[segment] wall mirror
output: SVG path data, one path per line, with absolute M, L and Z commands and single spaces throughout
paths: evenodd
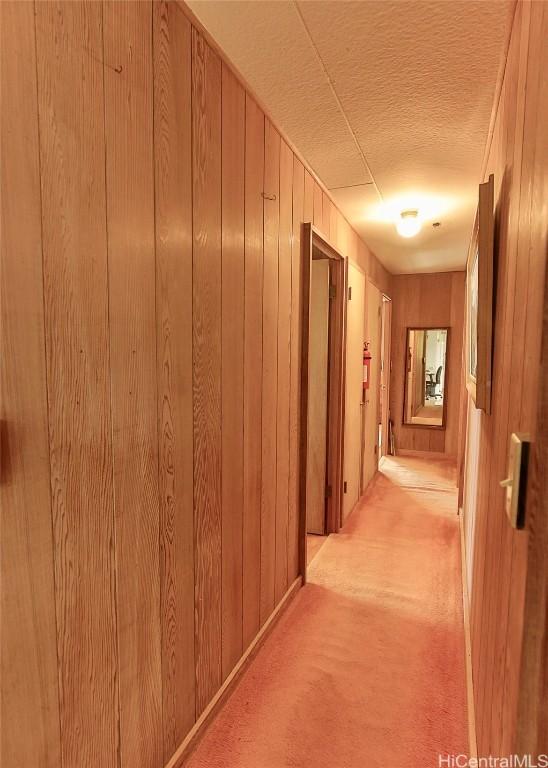
M 449 328 L 408 328 L 407 332 L 403 423 L 407 425 L 436 428 L 444 428 L 446 408 L 447 357 Z

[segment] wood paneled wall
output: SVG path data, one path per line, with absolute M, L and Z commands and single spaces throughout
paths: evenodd
M 4 399 L 2 417 L 2 763 L 11 768 L 110 768 L 161 768 L 177 748 L 298 575 L 298 498 L 301 224 L 311 220 L 385 292 L 390 278 L 222 57 L 191 22 L 182 5 L 163 2 L 76 2 L 2 3 L 2 383 Z
M 532 619 L 524 629 L 523 616 L 528 544 L 537 534 L 528 522 L 526 531 L 515 531 L 509 526 L 505 512 L 504 491 L 498 483 L 506 476 L 510 433 L 525 432 L 535 438 L 546 261 L 546 187 L 548 154 L 546 124 L 548 101 L 544 82 L 547 63 L 548 10 L 547 3 L 519 2 L 516 9 L 503 81 L 484 168 L 484 179 L 493 172 L 495 180 L 496 224 L 495 306 L 493 374 L 491 415 L 480 412 L 479 429 L 467 437 L 468 466 L 480 465 L 476 494 L 466 494 L 467 529 L 475 531 L 471 609 L 472 656 L 478 750 L 481 755 L 506 755 L 515 752 L 518 699 L 523 682 L 520 678 L 520 659 L 523 631 L 538 631 Z M 521 748 L 533 749 L 534 745 L 521 740 Z M 465 481 L 474 487 L 474 477 L 468 473 Z M 467 556 L 472 551 L 468 541 Z
M 392 314 L 392 372 L 390 396 L 390 408 L 394 429 L 396 450 L 426 451 L 445 454 L 456 459 L 457 451 L 463 377 L 462 358 L 465 272 L 449 272 L 428 274 L 398 275 L 392 278 L 393 309 Z M 446 383 L 446 425 L 444 430 L 423 428 L 403 424 L 404 378 L 406 359 L 406 331 L 408 327 L 450 327 L 450 334 L 447 364 L 448 376 Z

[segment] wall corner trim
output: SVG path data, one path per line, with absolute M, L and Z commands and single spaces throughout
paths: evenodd
M 478 758 L 475 719 L 474 690 L 473 681 L 471 637 L 470 622 L 470 599 L 468 591 L 467 576 L 467 557 L 465 545 L 465 537 L 463 508 L 459 507 L 458 512 L 460 535 L 462 589 L 465 647 L 466 694 L 468 728 L 469 758 Z
M 185 762 L 196 748 L 216 715 L 234 690 L 239 680 L 282 615 L 302 586 L 302 576 L 298 576 L 294 581 L 240 659 L 180 745 L 163 768 L 182 768 Z

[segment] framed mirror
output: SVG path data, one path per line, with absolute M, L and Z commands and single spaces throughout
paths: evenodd
M 404 405 L 403 424 L 418 427 L 444 429 L 447 403 L 446 393 L 449 328 L 407 328 L 404 392 Z

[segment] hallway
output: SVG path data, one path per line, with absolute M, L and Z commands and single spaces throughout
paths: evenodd
M 4 0 L 0 5 L 1 164 L 0 331 L 0 615 L 0 766 L 9 768 L 435 768 L 460 753 L 485 759 L 548 755 L 548 206 L 548 88 L 548 0 L 395 1 L 101 0 Z
M 248 668 L 234 692 L 186 765 L 192 768 L 274 768 L 314 766 L 318 768 L 426 768 L 438 766 L 438 754 L 468 754 L 459 525 L 453 465 L 448 461 L 392 457 L 384 459 L 381 470 L 339 535 L 330 536 L 308 569 L 308 584 L 298 594 Z

